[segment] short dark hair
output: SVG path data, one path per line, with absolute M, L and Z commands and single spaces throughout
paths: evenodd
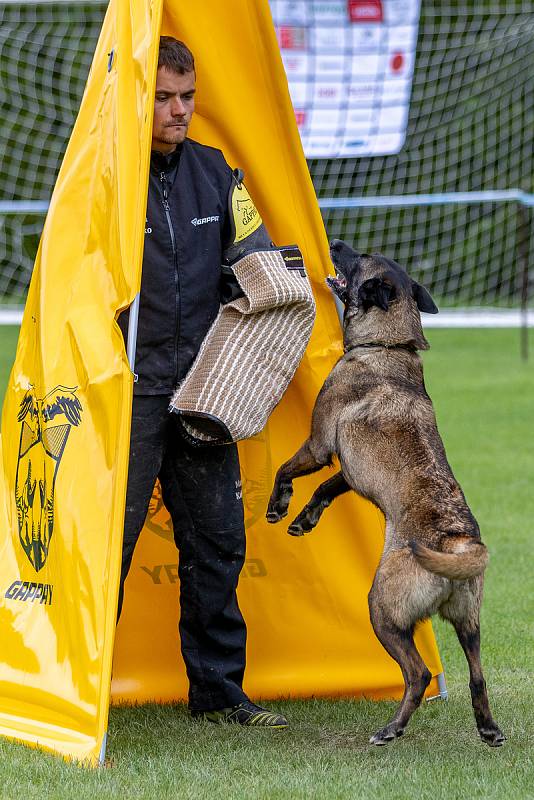
M 195 71 L 194 57 L 188 47 L 181 41 L 169 36 L 161 36 L 160 40 L 158 64 L 158 69 L 165 68 L 170 71 L 181 75 Z

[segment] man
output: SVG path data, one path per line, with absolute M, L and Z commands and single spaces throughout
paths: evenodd
M 186 138 L 195 103 L 195 69 L 193 56 L 184 44 L 170 37 L 161 37 L 156 85 L 143 266 L 136 354 L 130 454 L 119 605 L 120 615 L 125 581 L 157 477 L 160 481 L 164 502 L 171 515 L 179 557 L 181 618 L 180 623 L 181 646 L 190 684 L 189 707 L 193 716 L 215 721 L 285 729 L 288 720 L 251 703 L 241 688 L 245 664 L 246 627 L 237 603 L 236 589 L 245 554 L 245 536 L 237 446 L 193 447 L 182 437 L 168 408 L 170 396 L 177 383 L 185 377 L 219 308 L 222 252 L 229 234 L 228 196 L 234 177 L 221 152 Z M 129 318 L 126 312 L 119 321 L 125 336 Z

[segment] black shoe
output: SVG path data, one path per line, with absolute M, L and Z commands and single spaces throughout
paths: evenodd
M 272 729 L 284 729 L 289 727 L 289 723 L 283 715 L 269 711 L 248 701 L 244 701 L 238 705 L 228 708 L 218 710 L 200 711 L 191 711 L 192 718 L 203 719 L 220 724 L 226 723 L 231 724 L 238 724 L 244 726 L 266 727 Z

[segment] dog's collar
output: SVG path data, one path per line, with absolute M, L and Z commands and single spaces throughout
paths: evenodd
M 390 344 L 384 343 L 364 343 L 352 346 L 348 349 L 344 348 L 345 353 L 351 352 L 353 350 L 361 348 L 378 348 L 390 350 L 403 349 L 413 353 L 417 351 L 417 347 L 411 344 L 407 343 Z

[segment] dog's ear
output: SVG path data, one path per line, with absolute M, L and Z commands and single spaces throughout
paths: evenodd
M 397 295 L 395 286 L 388 282 L 379 278 L 373 278 L 365 281 L 361 284 L 358 290 L 358 303 L 366 312 L 371 306 L 376 306 L 387 312 L 390 302 L 395 299 Z
M 412 292 L 415 300 L 420 311 L 433 314 L 438 313 L 438 309 L 428 291 L 414 280 L 412 280 Z

